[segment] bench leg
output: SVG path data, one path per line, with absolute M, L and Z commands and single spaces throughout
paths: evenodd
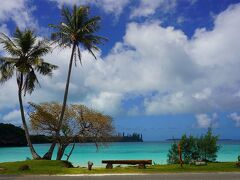
M 113 165 L 109 163 L 107 163 L 106 168 L 107 169 L 112 169 L 113 167 Z
M 139 164 L 138 168 L 141 169 L 145 169 L 146 168 L 145 164 Z

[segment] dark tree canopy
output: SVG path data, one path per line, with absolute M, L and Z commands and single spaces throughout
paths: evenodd
M 27 144 L 25 136 L 25 133 L 23 129 L 19 127 L 15 126 L 11 124 L 6 124 L 0 123 L 0 147 L 5 147 L 22 146 L 26 146 Z

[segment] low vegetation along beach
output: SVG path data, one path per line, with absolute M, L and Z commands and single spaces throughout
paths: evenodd
M 0 163 L 0 174 L 47 174 L 52 175 L 59 174 L 104 174 L 127 173 L 155 173 L 170 173 L 193 172 L 240 172 L 240 168 L 236 166 L 236 162 L 220 163 L 208 163 L 208 165 L 204 166 L 185 165 L 181 168 L 180 165 L 153 165 L 149 166 L 145 169 L 140 169 L 136 166 L 120 167 L 116 167 L 112 169 L 100 168 L 93 168 L 90 172 L 86 167 L 82 167 L 68 168 L 68 163 L 61 161 L 53 161 L 41 160 L 37 161 L 33 160 L 31 161 L 22 161 L 16 162 Z M 26 165 L 30 168 L 24 170 L 20 168 L 27 166 Z

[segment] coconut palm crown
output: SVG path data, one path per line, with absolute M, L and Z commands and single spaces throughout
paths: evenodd
M 27 93 L 32 93 L 35 87 L 39 82 L 37 77 L 36 72 L 43 75 L 51 75 L 53 70 L 57 68 L 57 66 L 51 64 L 43 61 L 41 57 L 47 54 L 50 50 L 50 48 L 44 40 L 41 40 L 37 42 L 37 38 L 31 30 L 26 30 L 22 32 L 17 28 L 12 39 L 3 33 L 0 33 L 0 43 L 3 47 L 3 48 L 10 57 L 0 57 L 0 84 L 5 82 L 13 77 L 14 73 L 16 73 L 17 80 L 18 86 L 21 86 L 21 90 L 23 90 L 25 95 Z
M 37 40 L 37 38 L 31 30 L 27 30 L 21 31 L 17 28 L 14 34 L 12 39 L 3 33 L 0 33 L 0 43 L 5 51 L 8 57 L 0 57 L 0 83 L 2 84 L 4 83 L 13 77 L 16 77 L 18 88 L 18 95 L 21 115 L 23 126 L 25 133 L 28 145 L 34 159 L 39 159 L 41 158 L 36 152 L 31 142 L 29 133 L 25 117 L 22 96 L 23 91 L 25 96 L 27 92 L 28 93 L 32 93 L 35 87 L 39 82 L 36 73 L 44 75 L 51 75 L 53 70 L 57 68 L 57 66 L 51 64 L 43 61 L 42 57 L 50 51 L 50 48 L 44 40 Z
M 82 6 L 78 7 L 74 4 L 72 12 L 69 8 L 62 8 L 62 21 L 61 23 L 57 25 L 52 25 L 51 23 L 50 27 L 54 28 L 56 31 L 52 33 L 51 39 L 55 42 L 61 47 L 72 47 L 75 60 L 76 60 L 77 56 L 81 64 L 81 55 L 80 46 L 81 46 L 90 52 L 94 57 L 96 60 L 96 57 L 94 53 L 94 51 L 99 51 L 99 47 L 98 46 L 99 44 L 103 44 L 107 39 L 107 38 L 100 36 L 99 36 L 95 34 L 99 29 L 99 24 L 101 19 L 99 16 L 89 17 L 89 7 L 85 6 Z

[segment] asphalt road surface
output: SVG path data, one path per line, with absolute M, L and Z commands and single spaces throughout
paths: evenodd
M 173 173 L 169 174 L 162 174 L 142 175 L 83 175 L 75 176 L 77 175 L 67 176 L 30 176 L 32 175 L 24 176 L 0 175 L 0 180 L 67 180 L 118 180 L 240 180 L 240 173 Z

